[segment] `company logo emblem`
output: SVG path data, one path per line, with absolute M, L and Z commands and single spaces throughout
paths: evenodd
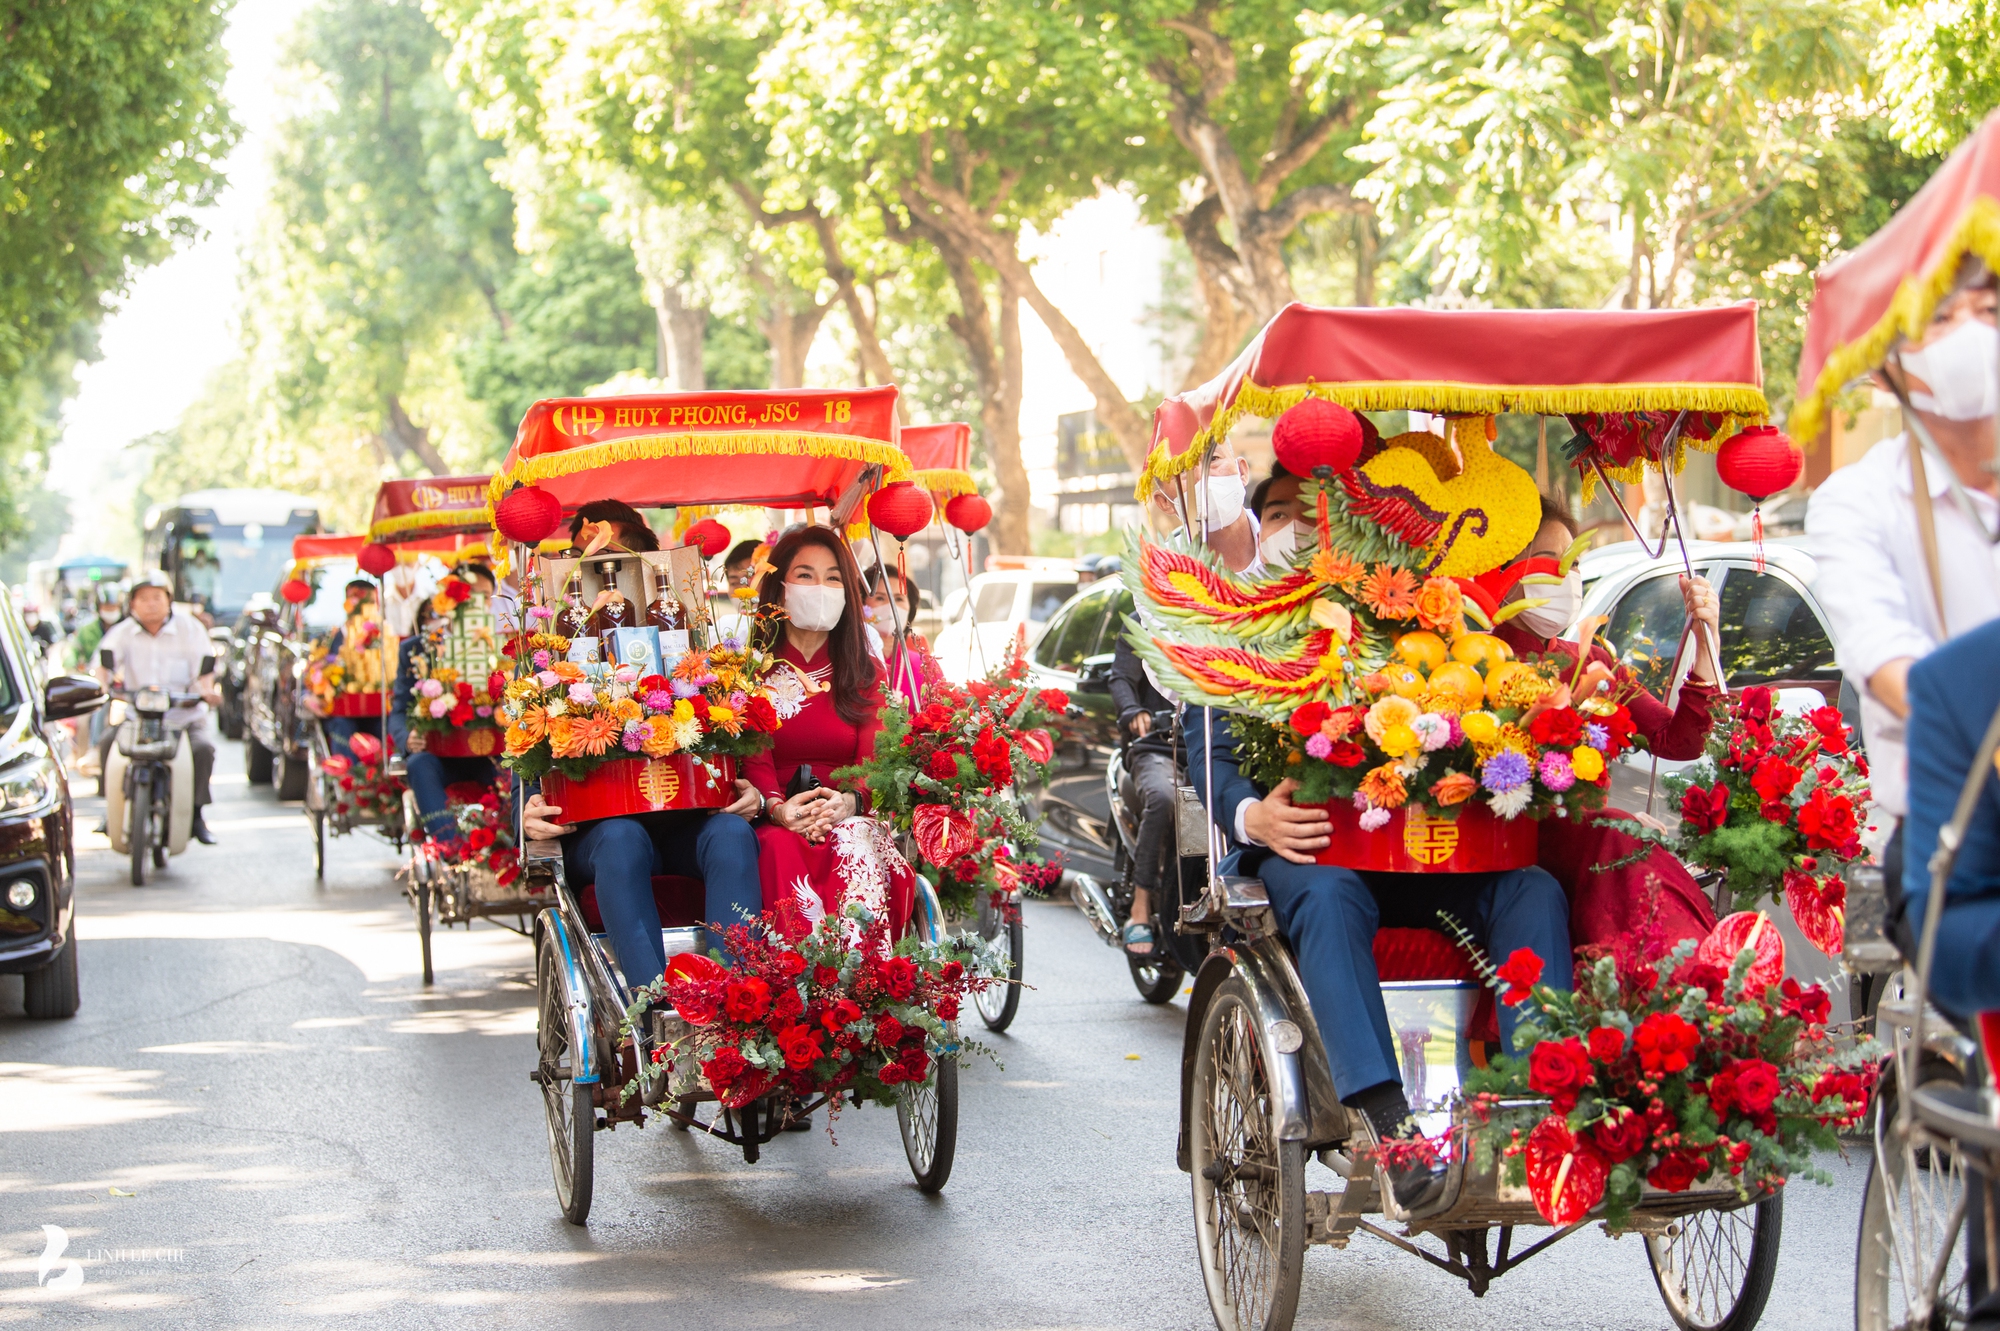
M 486 757 L 494 753 L 498 745 L 498 732 L 492 728 L 481 727 L 470 729 L 467 733 L 468 748 L 474 756 Z
M 51 1291 L 68 1292 L 80 1288 L 86 1276 L 80 1262 L 64 1258 L 69 1241 L 66 1230 L 59 1225 L 45 1224 L 41 1226 L 45 1237 L 45 1249 L 38 1262 L 38 1284 Z
M 680 793 L 681 775 L 674 763 L 665 759 L 652 759 L 645 764 L 638 776 L 638 786 L 643 797 L 657 810 L 672 805 Z
M 564 405 L 556 408 L 552 414 L 552 422 L 558 432 L 568 436 L 587 436 L 602 427 L 605 418 L 603 408 L 587 405 Z
M 1458 848 L 1460 834 L 1456 821 L 1431 817 L 1414 807 L 1406 807 L 1403 841 L 1406 853 L 1418 862 L 1431 865 L 1441 864 L 1450 859 Z

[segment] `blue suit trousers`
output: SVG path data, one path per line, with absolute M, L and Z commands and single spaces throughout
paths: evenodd
M 755 917 L 763 908 L 756 835 L 747 821 L 731 813 L 685 813 L 604 819 L 563 838 L 566 877 L 573 888 L 595 883 L 598 909 L 627 982 L 638 987 L 660 977 L 666 969 L 659 914 L 650 882 L 658 874 L 701 878 L 705 886 L 704 922 L 730 925 Z M 707 930 L 706 945 L 720 947 L 722 939 Z

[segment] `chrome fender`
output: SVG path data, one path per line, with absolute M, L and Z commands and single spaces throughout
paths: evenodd
M 576 1059 L 573 1081 L 580 1084 L 595 1084 L 601 1080 L 590 1005 L 590 990 L 579 961 L 576 941 L 561 914 L 553 909 L 544 909 L 539 917 L 540 929 L 552 938 L 572 996 L 567 1016 L 570 1026 L 570 1046 Z

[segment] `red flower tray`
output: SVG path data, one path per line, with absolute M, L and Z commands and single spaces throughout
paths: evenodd
M 666 757 L 619 759 L 608 762 L 581 780 L 571 780 L 552 770 L 542 777 L 541 790 L 544 801 L 561 809 L 561 822 L 569 823 L 664 811 L 724 808 L 735 800 L 736 761 L 728 755 L 698 759 L 684 753 Z
M 338 717 L 379 717 L 385 714 L 384 691 L 345 692 L 334 695 L 329 706 L 329 714 Z
M 1389 822 L 1370 832 L 1359 826 L 1360 812 L 1350 803 L 1338 802 L 1323 806 L 1332 823 L 1331 843 L 1316 855 L 1317 863 L 1362 871 L 1416 873 L 1460 873 L 1509 871 L 1537 862 L 1539 822 L 1524 816 L 1507 821 L 1496 817 L 1482 801 L 1461 805 L 1456 820 L 1442 818 L 1408 806 L 1390 811 Z
M 439 757 L 476 757 L 497 758 L 502 751 L 503 741 L 502 731 L 492 726 L 466 726 L 468 727 L 426 731 L 425 747 L 427 751 Z

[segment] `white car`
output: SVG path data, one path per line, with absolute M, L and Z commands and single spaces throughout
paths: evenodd
M 1004 662 L 1011 645 L 1025 626 L 1028 647 L 1034 647 L 1052 616 L 1078 589 L 1077 571 L 1064 567 L 1038 567 L 992 571 L 975 576 L 966 587 L 947 596 L 942 613 L 944 624 L 932 646 L 947 679 L 959 683 L 982 677 Z

